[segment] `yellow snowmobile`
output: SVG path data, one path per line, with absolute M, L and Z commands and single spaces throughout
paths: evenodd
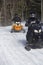
M 23 30 L 24 33 L 26 31 L 23 29 L 23 25 L 21 25 L 21 22 L 15 22 L 12 26 L 11 33 L 14 32 L 18 32 Z

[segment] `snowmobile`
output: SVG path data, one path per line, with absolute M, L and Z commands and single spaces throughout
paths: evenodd
M 25 49 L 30 50 L 32 46 L 34 47 L 38 45 L 39 45 L 38 42 L 43 41 L 43 32 L 42 27 L 43 25 L 42 24 L 32 23 L 32 25 L 30 25 L 30 27 L 28 29 L 26 36 L 27 43 L 25 47 Z
M 20 32 L 21 31 L 25 32 L 24 28 L 23 30 L 23 25 L 21 25 L 21 22 L 15 22 L 12 26 L 11 33 L 14 32 Z

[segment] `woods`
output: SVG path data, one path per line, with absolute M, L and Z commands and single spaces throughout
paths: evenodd
M 16 13 L 20 16 L 22 20 L 26 20 L 27 17 L 28 19 L 30 10 L 35 10 L 39 16 L 37 16 L 41 18 L 41 0 L 0 0 L 0 24 L 3 25 L 10 25 L 11 23 L 12 18 L 13 18 L 15 13 Z

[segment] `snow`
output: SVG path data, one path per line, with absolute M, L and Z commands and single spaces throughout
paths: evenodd
M 43 65 L 43 48 L 39 49 L 32 49 L 29 51 L 25 50 L 25 47 L 24 49 L 26 42 L 26 33 L 20 33 L 22 32 L 16 33 L 10 33 L 11 29 L 11 26 L 7 26 L 5 27 L 0 27 L 0 65 Z M 25 30 L 28 28 L 24 27 Z

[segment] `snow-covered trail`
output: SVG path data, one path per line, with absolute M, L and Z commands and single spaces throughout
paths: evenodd
M 33 49 L 29 51 L 26 51 L 24 47 L 26 43 L 26 36 L 25 38 L 26 34 L 27 33 L 10 33 L 10 28 L 8 27 L 0 27 L 0 65 L 43 65 L 43 48 L 41 49 Z

